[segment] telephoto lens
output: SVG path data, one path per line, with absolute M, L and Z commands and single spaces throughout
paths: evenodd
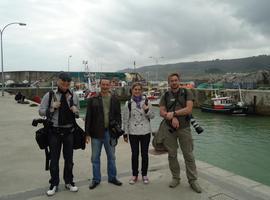
M 191 114 L 190 118 L 190 122 L 193 127 L 194 127 L 195 131 L 199 134 L 203 132 L 204 130 L 197 122 L 193 117 Z

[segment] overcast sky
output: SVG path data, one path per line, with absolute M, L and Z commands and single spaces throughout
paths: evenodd
M 4 61 L 4 67 L 5 71 L 24 70 L 52 70 L 59 71 L 68 69 L 68 56 L 73 55 L 70 59 L 70 71 L 84 70 L 82 60 L 88 60 L 90 71 L 114 71 L 133 66 L 134 59 L 137 67 L 158 63 L 160 64 L 198 60 L 226 59 L 253 56 L 261 54 L 270 54 L 270 0 L 264 0 L 138 0 L 1 0 L 0 5 L 0 29 L 2 30 L 5 25 L 12 22 L 25 22 L 27 26 L 12 25 L 6 28 L 3 35 Z

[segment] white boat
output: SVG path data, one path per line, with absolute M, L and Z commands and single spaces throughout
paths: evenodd
M 157 91 L 151 90 L 147 93 L 147 94 L 146 96 L 149 101 L 149 103 L 153 106 L 159 106 L 161 95 L 161 93 Z

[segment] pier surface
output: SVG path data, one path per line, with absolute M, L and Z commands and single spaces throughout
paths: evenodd
M 119 179 L 123 182 L 123 186 L 119 187 L 107 183 L 106 162 L 106 158 L 104 150 L 102 152 L 101 168 L 103 180 L 97 188 L 93 190 L 88 190 L 89 179 L 92 175 L 91 171 L 90 154 L 90 147 L 88 144 L 86 150 L 76 150 L 74 153 L 74 180 L 79 188 L 79 193 L 72 193 L 64 189 L 62 176 L 63 172 L 63 159 L 61 155 L 60 168 L 60 173 L 61 183 L 58 193 L 50 199 L 74 199 L 125 200 L 138 200 L 136 199 L 151 200 L 178 199 L 185 200 L 270 200 L 270 187 L 249 179 L 234 174 L 201 161 L 196 160 L 199 176 L 199 182 L 203 189 L 203 193 L 199 194 L 192 191 L 187 181 L 185 173 L 185 168 L 181 152 L 179 152 L 179 156 L 181 169 L 181 184 L 172 190 L 168 185 L 171 179 L 171 175 L 168 167 L 167 154 L 157 155 L 150 154 L 149 173 L 150 184 L 144 185 L 141 180 L 134 185 L 129 185 L 128 181 L 131 175 L 131 153 L 129 144 L 124 143 L 120 138 L 116 153 L 116 160 Z M 16 103 L 13 96 L 6 93 L 4 97 L 0 96 L 0 103 L 1 107 L 0 116 L 0 178 L 0 200 L 14 200 L 31 199 L 35 200 L 48 199 L 45 193 L 48 188 L 49 172 L 44 170 L 45 166 L 45 160 L 44 151 L 40 150 L 35 141 L 35 130 L 41 127 L 31 127 L 32 118 L 38 118 L 38 107 L 30 107 L 29 104 L 20 104 Z M 83 127 L 83 121 L 78 121 L 81 126 Z

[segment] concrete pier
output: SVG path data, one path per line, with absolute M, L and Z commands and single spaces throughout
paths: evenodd
M 85 151 L 76 150 L 74 154 L 74 180 L 79 188 L 79 193 L 72 193 L 64 189 L 62 176 L 63 172 L 63 159 L 61 156 L 60 169 L 61 184 L 59 187 L 59 191 L 52 199 L 79 199 L 120 200 L 124 199 L 135 200 L 139 199 L 148 200 L 180 199 L 183 200 L 215 200 L 219 199 L 230 200 L 270 200 L 270 187 L 246 178 L 237 175 L 197 160 L 197 164 L 199 176 L 199 182 L 203 189 L 203 193 L 199 194 L 192 191 L 187 182 L 185 170 L 181 170 L 181 184 L 177 187 L 173 189 L 168 187 L 171 177 L 166 154 L 160 155 L 156 155 L 150 154 L 149 172 L 150 184 L 144 185 L 141 180 L 134 185 L 129 185 L 128 181 L 131 175 L 131 166 L 130 162 L 131 158 L 130 147 L 120 139 L 117 147 L 116 156 L 117 169 L 119 178 L 124 184 L 120 187 L 108 184 L 106 170 L 106 157 L 103 149 L 101 161 L 103 180 L 97 188 L 93 190 L 88 190 L 89 181 L 88 179 L 92 176 L 91 172 L 90 155 L 90 146 L 88 145 Z M 44 151 L 40 150 L 35 142 L 34 133 L 37 128 L 31 126 L 32 119 L 39 117 L 37 111 L 39 107 L 30 107 L 29 104 L 18 104 L 14 101 L 14 97 L 6 93 L 4 97 L 0 96 L 0 103 L 1 107 L 0 116 L 0 162 L 0 200 L 15 200 L 30 199 L 35 200 L 48 199 L 45 193 L 48 188 L 49 172 L 44 171 L 45 163 Z M 183 159 L 179 151 L 179 156 L 181 163 L 181 169 L 185 169 Z M 78 122 L 83 126 L 83 121 Z

